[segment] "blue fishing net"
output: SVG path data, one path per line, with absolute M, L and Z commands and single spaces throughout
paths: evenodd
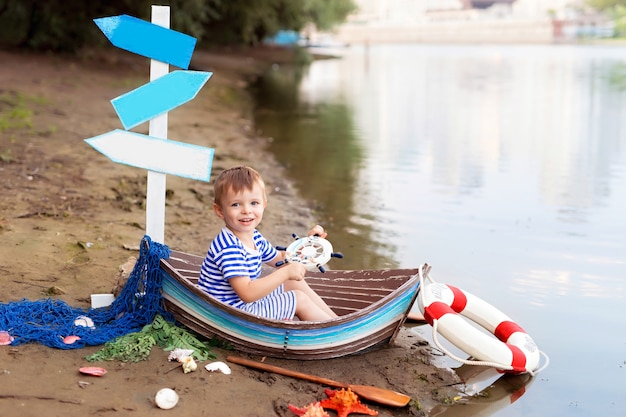
M 119 295 L 109 307 L 84 309 L 73 307 L 61 300 L 48 298 L 32 301 L 25 299 L 16 302 L 0 303 L 0 331 L 7 331 L 14 339 L 11 345 L 17 345 L 32 342 L 60 349 L 75 349 L 90 345 L 100 345 L 117 337 L 141 330 L 144 326 L 153 322 L 156 314 L 160 314 L 169 321 L 173 321 L 171 315 L 164 311 L 161 292 L 162 281 L 159 270 L 160 259 L 168 259 L 170 254 L 169 248 L 165 245 L 154 242 L 146 235 L 141 241 L 139 257 L 127 281 Z M 65 338 L 69 336 L 76 336 L 80 338 L 71 343 L 65 343 L 77 338 Z M 92 324 L 85 317 L 91 320 Z

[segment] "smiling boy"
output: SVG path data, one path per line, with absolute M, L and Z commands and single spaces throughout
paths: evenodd
M 222 172 L 215 181 L 213 210 L 224 222 L 224 227 L 211 243 L 201 269 L 198 286 L 219 300 L 249 313 L 276 320 L 293 319 L 296 315 L 300 320 L 311 321 L 329 320 L 338 316 L 326 304 L 308 285 L 304 279 L 306 270 L 302 263 L 290 262 L 260 278 L 262 263 L 274 266 L 285 258 L 285 252 L 277 251 L 261 234 L 257 229 L 262 220 L 267 201 L 264 182 L 260 174 L 255 170 L 246 166 L 236 166 Z M 323 237 L 327 236 L 322 226 L 316 225 L 309 231 L 309 235 L 317 234 Z

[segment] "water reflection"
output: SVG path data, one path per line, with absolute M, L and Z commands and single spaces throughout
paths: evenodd
M 464 395 L 457 399 L 456 404 L 452 406 L 435 406 L 429 413 L 429 417 L 465 417 L 472 416 L 477 417 L 490 416 L 514 403 L 522 397 L 535 379 L 528 374 L 522 375 L 505 375 L 499 374 L 492 368 L 469 366 L 465 365 L 455 370 L 463 382 L 459 389 Z
M 350 245 L 338 245 L 334 247 L 348 258 L 360 259 L 361 268 L 374 268 L 387 263 L 383 249 L 386 245 L 375 244 L 372 235 L 373 214 L 358 215 L 351 208 L 360 205 L 359 194 L 351 191 L 356 189 L 362 158 L 362 150 L 356 140 L 351 110 L 343 103 L 311 103 L 298 100 L 299 91 L 297 70 L 286 71 L 273 71 L 254 85 L 255 95 L 264 98 L 256 110 L 256 121 L 258 126 L 263 126 L 263 134 L 273 138 L 271 149 L 288 168 L 302 193 L 314 203 L 328 230 L 342 229 L 351 236 Z M 385 253 L 390 254 L 395 250 L 390 246 Z M 289 91 L 280 93 L 284 88 Z
M 626 412 L 624 378 L 624 332 L 626 316 L 614 312 L 626 311 L 626 238 L 626 49 L 622 47 L 558 46 L 477 46 L 379 45 L 366 48 L 352 47 L 342 60 L 317 62 L 288 84 L 275 74 L 264 81 L 266 93 L 259 95 L 258 126 L 275 139 L 273 151 L 297 182 L 304 197 L 316 202 L 318 219 L 328 225 L 333 246 L 347 256 L 343 260 L 331 263 L 331 267 L 352 268 L 414 267 L 426 261 L 434 266 L 435 278 L 467 290 L 496 305 L 530 332 L 540 348 L 554 358 L 543 380 L 512 407 L 529 415 L 620 415 Z M 269 90 L 286 86 L 298 91 L 284 92 L 283 104 L 268 101 Z
M 561 296 L 574 295 L 586 298 L 621 300 L 625 298 L 623 277 L 612 277 L 600 273 L 590 274 L 576 274 L 569 270 L 531 270 L 522 276 L 514 276 L 512 280 L 513 290 L 519 294 L 528 296 L 528 301 L 537 305 L 542 305 L 554 295 Z
M 499 246 L 498 239 L 514 246 L 508 251 L 550 250 L 571 239 L 580 243 L 567 256 L 577 257 L 587 252 L 587 245 L 602 244 L 623 263 L 623 239 L 601 217 L 621 219 L 617 214 L 618 207 L 626 207 L 626 167 L 626 99 L 621 48 L 521 46 L 475 47 L 391 45 L 364 49 L 354 48 L 344 59 L 319 62 L 304 70 L 275 70 L 257 84 L 258 99 L 257 125 L 274 138 L 273 151 L 298 183 L 304 197 L 317 203 L 319 218 L 331 228 L 335 245 L 347 255 L 342 267 L 356 268 L 407 267 L 442 258 L 444 236 L 454 236 L 461 245 L 476 241 Z M 526 269 L 512 272 L 525 276 Z

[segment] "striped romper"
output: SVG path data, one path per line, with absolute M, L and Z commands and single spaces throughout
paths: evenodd
M 267 318 L 281 320 L 294 318 L 296 306 L 296 297 L 293 291 L 285 292 L 283 284 L 266 296 L 254 302 L 246 303 L 241 300 L 228 281 L 231 277 L 248 276 L 252 281 L 260 276 L 262 264 L 270 261 L 277 256 L 277 250 L 255 229 L 253 238 L 256 248 L 255 250 L 246 247 L 228 228 L 224 227 L 212 242 L 202 265 L 198 283 L 198 287 L 219 300 L 249 313 Z

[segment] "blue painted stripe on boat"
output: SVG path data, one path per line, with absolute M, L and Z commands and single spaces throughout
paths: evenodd
M 285 331 L 281 328 L 272 328 L 268 326 L 257 323 L 250 322 L 229 314 L 198 297 L 182 285 L 163 272 L 163 290 L 166 296 L 171 294 L 171 300 L 190 313 L 197 317 L 202 321 L 209 321 L 217 328 L 231 334 L 236 334 L 251 341 L 257 341 L 261 344 L 269 346 L 283 346 Z
M 407 311 L 410 302 L 418 287 L 417 283 L 406 291 L 399 297 L 369 314 L 353 321 L 341 323 L 334 326 L 311 329 L 300 329 L 291 326 L 288 331 L 283 327 L 275 327 L 260 323 L 248 321 L 236 316 L 231 315 L 203 300 L 181 284 L 162 271 L 164 296 L 203 322 L 210 322 L 215 327 L 226 333 L 231 334 L 259 345 L 283 349 L 285 337 L 288 332 L 289 349 L 294 351 L 312 349 L 328 348 L 341 345 L 362 339 L 393 322 Z
M 256 343 L 275 347 L 282 348 L 285 332 L 284 328 L 278 328 L 246 321 L 226 313 L 200 299 L 176 282 L 172 282 L 183 292 L 177 292 L 174 298 L 181 300 L 186 298 L 187 309 L 190 313 L 200 317 L 203 321 L 208 319 L 217 327 L 228 333 L 235 334 Z M 305 330 L 291 329 L 289 333 L 289 344 L 291 349 L 331 346 L 345 343 L 362 338 L 375 328 L 374 324 L 363 323 L 367 317 L 357 321 L 336 326 L 314 330 Z M 408 306 L 397 303 L 399 307 L 401 315 Z M 384 325 L 388 318 L 376 320 Z M 349 328 L 357 328 L 355 332 L 348 332 Z M 413 295 L 409 294 L 408 301 Z
M 358 320 L 349 322 L 337 329 L 337 331 L 331 333 L 327 332 L 323 335 L 317 335 L 317 337 L 329 337 L 332 339 L 341 339 L 345 340 L 350 339 L 358 340 L 364 336 L 375 333 L 378 329 L 386 327 L 390 322 L 394 322 L 406 312 L 414 293 L 418 289 L 416 285 L 400 297 L 374 311 Z M 316 337 L 314 331 L 299 331 L 291 332 L 289 338 L 290 345 L 297 345 L 301 342 L 300 338 L 305 338 Z M 335 340 L 331 340 L 330 343 Z

